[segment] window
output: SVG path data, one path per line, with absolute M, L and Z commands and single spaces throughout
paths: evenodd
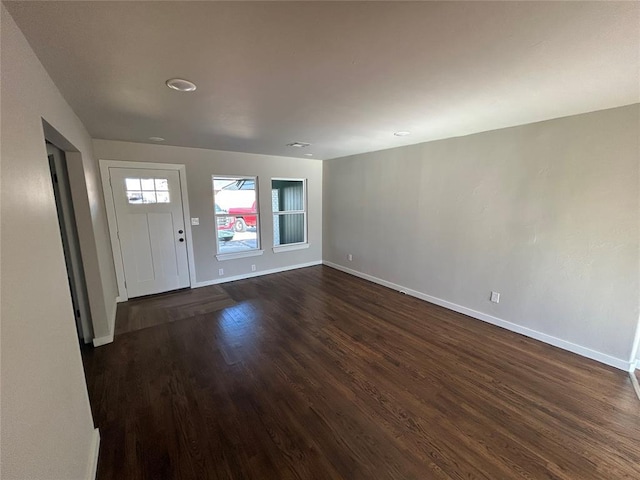
M 257 188 L 257 177 L 233 177 L 213 176 L 214 212 L 216 222 L 217 236 L 217 254 L 222 257 L 233 258 L 251 253 L 260 254 L 259 214 Z
M 166 203 L 170 203 L 170 196 L 169 192 L 168 179 L 164 178 L 125 178 L 127 200 L 129 204 L 143 204 Z
M 306 200 L 306 179 L 272 179 L 272 202 L 274 237 L 274 252 L 294 249 L 295 248 L 307 248 L 307 223 Z

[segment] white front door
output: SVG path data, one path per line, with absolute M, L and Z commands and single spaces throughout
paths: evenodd
M 129 298 L 158 293 L 190 286 L 183 208 L 180 183 L 180 172 L 176 170 L 119 168 L 109 167 L 110 180 L 115 209 L 118 234 L 123 265 L 127 295 Z

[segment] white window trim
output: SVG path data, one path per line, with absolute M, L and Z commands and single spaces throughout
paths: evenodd
M 236 180 L 253 179 L 255 187 L 256 208 L 257 228 L 256 235 L 257 245 L 256 249 L 247 250 L 236 252 L 222 253 L 218 253 L 219 243 L 216 230 L 216 257 L 218 261 L 222 261 L 242 258 L 262 255 L 265 251 L 261 249 L 262 243 L 261 239 L 262 225 L 260 208 L 259 191 L 258 176 L 246 175 L 235 175 L 213 174 L 211 178 L 213 183 L 216 178 L 220 178 Z M 231 216 L 228 214 L 215 214 L 215 205 L 216 199 L 212 184 L 212 192 L 214 203 L 214 224 L 217 230 L 217 217 Z
M 273 181 L 298 181 L 302 182 L 303 188 L 303 202 L 304 210 L 277 212 L 272 212 L 272 223 L 274 215 L 304 214 L 304 241 L 295 244 L 273 245 L 272 249 L 274 253 L 278 253 L 309 248 L 308 237 L 308 215 L 307 192 L 307 178 L 295 178 L 273 177 L 271 179 L 271 189 L 273 189 Z
M 276 253 L 280 253 L 290 251 L 305 249 L 309 248 L 309 243 L 298 243 L 294 244 L 287 244 L 279 246 L 274 246 L 273 248 L 273 252 Z
M 258 249 L 260 250 L 251 250 L 236 252 L 221 254 L 216 254 L 217 261 L 222 261 L 238 259 L 247 257 L 251 257 L 263 255 L 264 250 Z

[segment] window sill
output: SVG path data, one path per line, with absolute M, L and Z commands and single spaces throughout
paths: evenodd
M 242 258 L 258 256 L 263 255 L 264 250 L 253 250 L 249 251 L 221 254 L 217 254 L 216 257 L 218 261 L 222 261 L 238 259 Z
M 307 243 L 303 243 L 299 244 L 295 244 L 278 246 L 273 247 L 273 251 L 274 253 L 278 253 L 297 250 L 305 249 L 309 248 L 309 244 Z

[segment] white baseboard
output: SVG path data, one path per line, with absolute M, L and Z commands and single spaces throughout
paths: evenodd
M 96 347 L 102 346 L 113 342 L 114 340 L 114 334 L 113 332 L 109 335 L 101 337 L 97 337 L 93 339 L 93 346 Z
M 191 285 L 191 288 L 197 288 L 235 281 L 247 279 L 291 270 L 313 266 L 321 265 L 324 262 L 320 261 L 315 261 L 267 270 L 252 272 L 246 274 L 229 277 L 222 277 L 218 279 L 200 282 Z
M 93 432 L 90 454 L 89 462 L 87 468 L 87 480 L 95 480 L 97 473 L 97 469 L 99 456 L 100 438 L 99 429 L 95 428 Z
M 93 346 L 96 347 L 108 344 L 114 342 L 115 323 L 117 312 L 117 297 L 114 304 L 110 315 L 108 320 L 109 324 L 110 334 L 105 336 L 99 337 L 95 337 L 93 340 Z
M 552 336 L 469 308 L 420 292 L 390 282 L 325 260 L 324 265 L 372 282 L 407 294 L 420 299 L 472 317 L 560 348 L 599 362 L 628 372 L 633 371 L 634 362 L 623 360 Z

